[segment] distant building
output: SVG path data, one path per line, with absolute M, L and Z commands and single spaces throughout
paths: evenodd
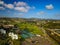
M 36 34 L 37 37 L 41 37 L 41 35 Z
M 13 25 L 9 25 L 11 24 L 7 25 L 3 25 L 3 28 L 13 28 L 15 26 Z

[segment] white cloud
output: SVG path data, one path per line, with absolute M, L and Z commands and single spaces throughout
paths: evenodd
M 35 9 L 34 5 L 33 7 L 29 6 L 26 2 L 14 2 L 14 4 L 7 4 L 3 2 L 5 1 L 0 1 L 0 4 L 3 6 L 5 7 L 3 8 L 6 8 L 16 10 L 22 12 L 27 12 L 31 9 Z M 2 8 L 1 6 L 0 8 Z M 2 5 L 2 4 L 3 4 L 4 5 Z
M 4 4 L 4 2 L 2 1 L 0 1 L 0 4 Z
M 30 6 L 26 6 L 26 9 L 31 9 L 31 7 Z
M 55 7 L 51 4 L 45 6 L 47 10 L 48 9 L 50 10 L 54 8 Z
M 27 8 L 23 7 L 15 7 L 14 9 L 19 11 L 22 12 L 27 12 L 29 10 Z
M 4 10 L 5 8 L 4 7 L 0 7 L 0 10 Z
M 14 5 L 12 4 L 4 4 L 4 6 L 10 9 L 13 9 L 14 7 Z
M 15 6 L 17 2 L 14 2 Z
M 23 2 L 14 2 L 15 6 L 15 8 L 14 9 L 19 11 L 22 12 L 28 12 L 29 10 L 34 8 L 35 7 L 30 7 L 27 3 Z
M 27 3 L 23 2 L 16 2 L 18 3 L 14 2 L 17 4 L 15 5 L 19 7 L 20 6 L 27 6 Z
M 4 6 L 5 7 L 10 9 L 14 8 L 14 5 L 13 4 L 9 4 L 3 3 L 5 2 L 0 0 L 0 5 Z
M 38 15 L 42 15 L 46 13 L 43 11 L 41 11 L 36 14 Z

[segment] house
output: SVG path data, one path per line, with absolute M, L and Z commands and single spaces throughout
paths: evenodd
M 5 34 L 6 34 L 6 30 L 2 29 L 0 29 L 0 33 Z
M 13 33 L 14 32 L 10 32 L 8 35 L 13 39 L 11 40 L 18 39 L 18 35 Z
M 41 37 L 41 35 L 36 34 L 37 37 Z

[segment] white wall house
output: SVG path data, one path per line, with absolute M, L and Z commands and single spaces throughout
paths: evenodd
M 37 37 L 41 37 L 41 35 L 36 34 Z
M 18 35 L 13 33 L 14 32 L 10 32 L 8 35 L 13 39 L 11 40 L 18 39 Z
M 6 34 L 6 30 L 2 29 L 0 29 L 0 33 L 5 34 Z

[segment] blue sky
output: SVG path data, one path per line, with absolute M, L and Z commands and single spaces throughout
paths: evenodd
M 0 0 L 0 17 L 13 17 L 26 18 L 36 18 L 49 19 L 60 19 L 60 0 Z

